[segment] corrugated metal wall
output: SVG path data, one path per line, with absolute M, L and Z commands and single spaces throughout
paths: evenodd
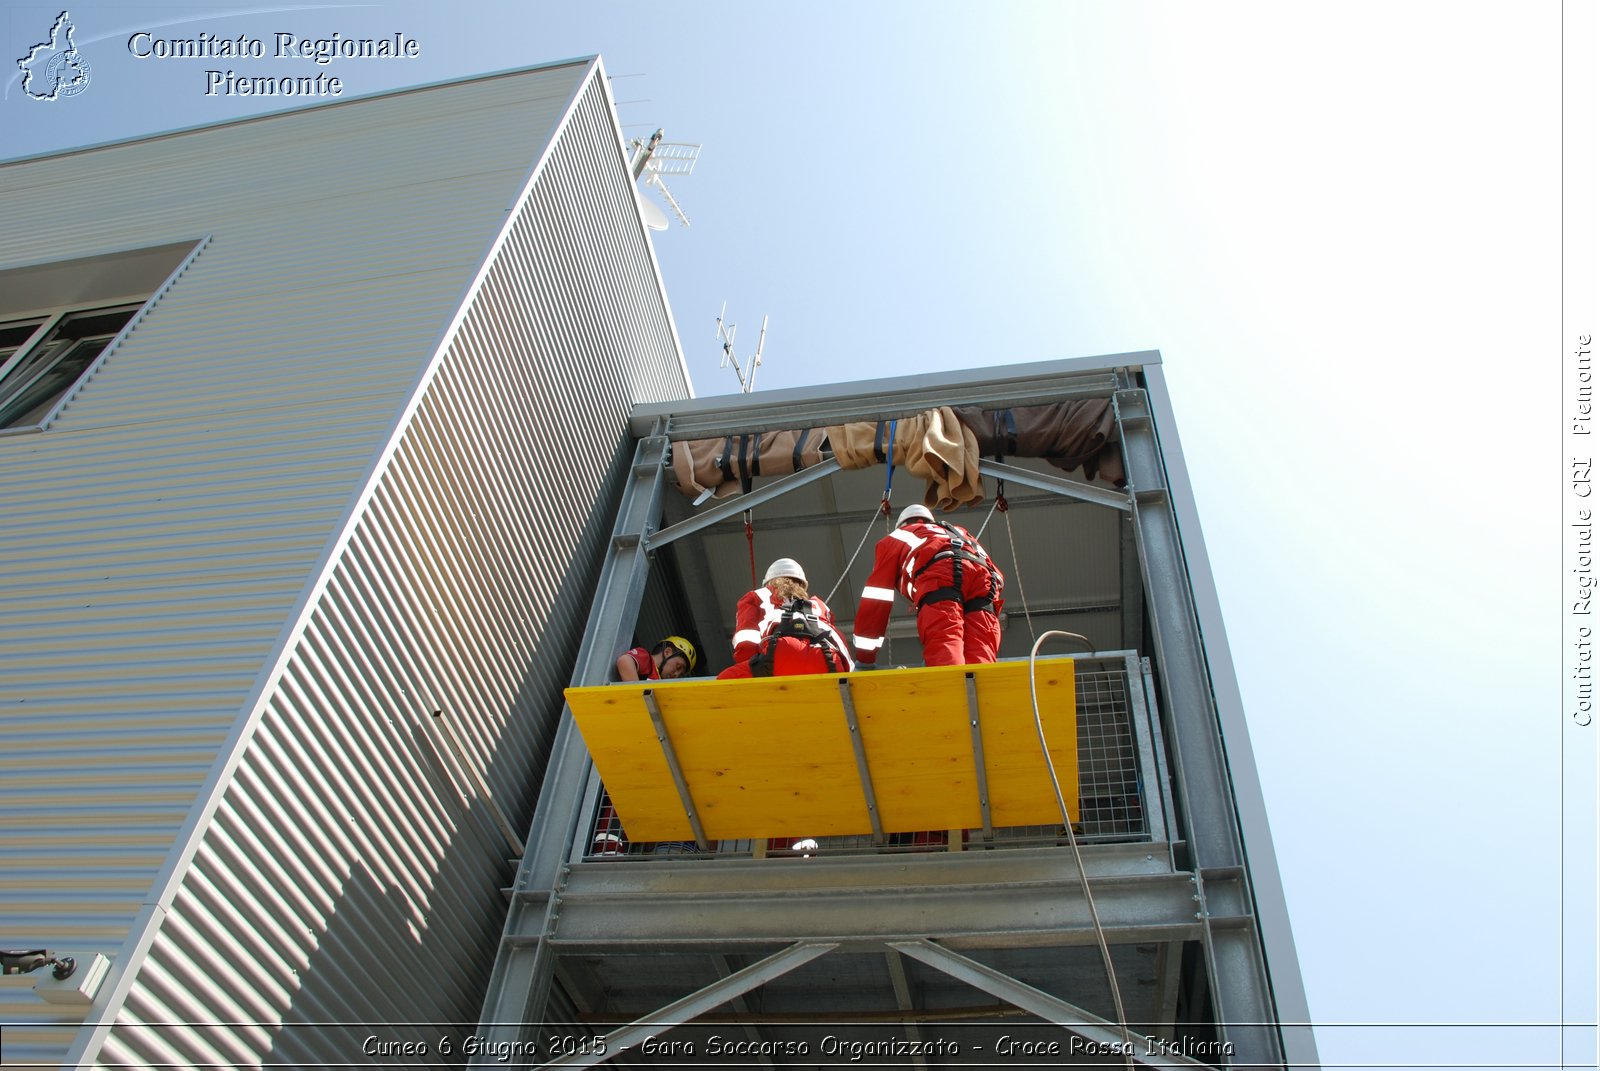
M 437 1038 L 474 1027 L 504 919 L 507 850 L 483 801 L 438 746 L 437 709 L 459 729 L 467 761 L 481 772 L 516 830 L 526 830 L 610 523 L 627 415 L 636 397 L 685 395 L 682 365 L 636 212 L 603 88 L 598 79 L 587 89 L 381 480 L 313 615 L 101 1057 L 108 1066 L 170 1059 L 286 1062 L 301 1066 L 348 1063 L 405 1042 L 428 1046 L 426 1064 L 449 1064 Z M 205 989 L 206 951 L 247 961 L 251 969 Z M 163 1029 L 161 1021 L 264 1022 L 283 1026 Z
M 589 68 L 580 63 L 354 102 L 0 167 L 0 268 L 209 237 L 207 247 L 44 434 L 0 438 L 0 942 L 138 959 L 128 940 L 143 927 L 232 744 L 250 725 L 270 673 L 350 511 L 532 167 Z M 534 506 L 589 494 L 601 486 L 630 399 L 683 394 L 682 367 L 634 213 L 607 104 L 585 97 L 582 136 L 563 148 L 420 411 L 262 717 L 260 730 L 175 899 L 127 1019 L 274 1021 L 287 1010 L 313 1019 L 373 984 L 373 945 L 430 953 L 474 930 L 497 936 L 504 911 L 483 894 L 484 873 L 450 873 L 454 855 L 504 855 L 492 828 L 464 806 L 407 719 L 428 700 L 462 718 L 471 751 L 515 814 L 532 796 L 540 683 L 518 659 L 545 642 L 544 614 L 561 618 L 584 600 L 523 576 Z M 76 1022 L 9 981 L 0 991 L 7 1063 L 55 1065 L 69 1049 Z M 532 479 L 546 448 L 531 445 L 544 413 L 516 407 L 544 395 L 613 429 L 577 466 Z M 557 537 L 554 561 L 532 570 L 576 583 L 561 555 L 588 550 L 587 531 Z M 291 1041 L 266 1026 L 217 1043 L 263 1053 Z M 586 312 L 615 325 L 586 349 L 571 318 Z M 107 1056 L 140 1048 L 174 1059 L 171 1035 L 123 1042 Z M 460 971 L 451 1000 L 476 1017 L 476 982 Z M 547 342 L 507 344 L 527 324 Z M 571 270 L 583 292 L 563 292 L 555 277 Z M 298 928 L 319 912 L 337 925 Z M 466 922 L 463 904 L 493 916 Z

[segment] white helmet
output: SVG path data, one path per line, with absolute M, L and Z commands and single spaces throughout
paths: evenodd
M 790 577 L 806 583 L 806 576 L 804 570 L 798 562 L 790 558 L 779 558 L 772 562 L 768 568 L 763 579 L 763 583 L 769 582 L 778 577 Z
M 919 504 L 913 504 L 906 507 L 899 515 L 896 527 L 901 527 L 914 520 L 933 521 L 933 516 L 931 512 L 926 506 Z

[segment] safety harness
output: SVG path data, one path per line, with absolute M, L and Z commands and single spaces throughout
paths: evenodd
M 917 603 L 918 611 L 929 605 L 949 601 L 961 601 L 964 614 L 982 611 L 994 612 L 998 588 L 995 569 L 987 556 L 975 539 L 970 540 L 956 527 L 944 522 L 933 520 L 919 523 L 943 529 L 949 538 L 949 545 L 929 558 L 911 577 L 912 584 L 935 563 L 946 560 L 952 560 L 952 578 L 949 586 L 941 587 L 922 596 Z M 970 599 L 963 599 L 962 571 L 964 562 L 982 566 L 988 574 L 989 589 L 986 594 Z
M 829 630 L 819 617 L 814 604 L 810 599 L 793 597 L 782 606 L 778 617 L 769 628 L 759 652 L 750 659 L 749 666 L 753 677 L 767 677 L 773 674 L 773 647 L 780 638 L 794 638 L 820 648 L 829 672 L 843 672 L 844 668 L 829 637 Z

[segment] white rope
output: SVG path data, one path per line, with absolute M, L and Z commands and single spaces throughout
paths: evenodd
M 1039 637 L 1035 632 L 1021 574 L 1020 561 L 1016 550 L 1009 509 L 1005 512 L 1006 520 L 1006 526 L 1013 570 L 1023 607 L 1025 620 L 1030 633 L 1030 638 L 1035 639 L 1035 648 Z
M 996 496 L 990 510 L 975 536 L 976 539 L 981 542 L 982 536 L 996 509 L 1003 499 L 1003 492 Z
M 872 531 L 872 523 L 882 511 L 882 503 L 869 519 L 868 524 L 861 540 L 832 589 L 828 592 L 823 601 L 831 606 L 833 597 L 841 585 L 848 577 L 852 566 L 859 555 Z
M 1065 637 L 1081 641 L 1093 651 L 1092 644 L 1082 635 L 1050 629 L 1036 639 L 1030 651 L 1029 662 L 1030 695 L 1037 734 L 1050 779 L 1053 785 L 1063 823 L 1074 857 L 1109 983 L 1123 1043 L 1123 1052 L 1127 1069 L 1133 1071 L 1133 1048 L 1129 1027 L 1106 936 L 1096 907 L 1070 815 L 1050 753 L 1038 705 L 1036 675 L 1037 652 L 1044 640 L 1053 636 Z

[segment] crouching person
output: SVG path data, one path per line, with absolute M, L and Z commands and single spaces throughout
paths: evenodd
M 636 647 L 619 656 L 615 664 L 618 680 L 625 682 L 681 678 L 693 671 L 698 659 L 696 648 L 685 638 L 676 635 L 667 637 L 652 648 Z

